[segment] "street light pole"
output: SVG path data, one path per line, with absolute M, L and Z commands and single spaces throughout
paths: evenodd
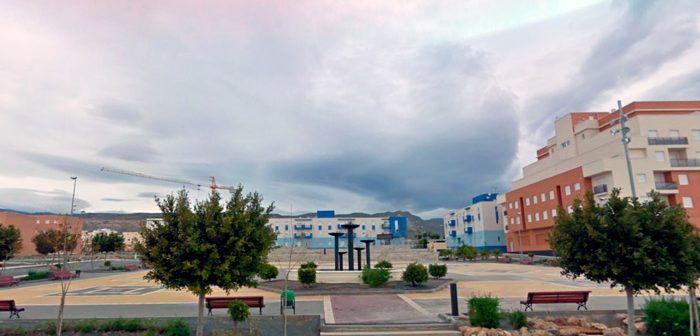
M 636 199 L 636 191 L 633 174 L 631 162 L 629 154 L 628 145 L 631 140 L 627 135 L 630 131 L 629 127 L 625 127 L 625 122 L 627 118 L 624 114 L 620 100 L 617 101 L 618 108 L 620 128 L 619 130 L 622 134 L 622 140 L 626 162 L 630 185 L 630 189 L 632 197 Z

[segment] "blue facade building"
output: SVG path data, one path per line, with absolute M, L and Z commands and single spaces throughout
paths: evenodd
M 443 219 L 446 242 L 448 247 L 453 249 L 462 245 L 474 246 L 477 250 L 482 250 L 486 249 L 491 250 L 498 249 L 504 252 L 506 251 L 506 243 L 504 231 L 504 203 L 503 197 L 495 193 L 487 193 L 473 197 L 471 204 L 465 207 L 446 214 Z

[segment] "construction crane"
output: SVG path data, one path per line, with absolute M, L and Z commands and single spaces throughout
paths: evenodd
M 204 184 L 198 183 L 183 179 L 167 178 L 155 176 L 137 172 L 129 171 L 126 170 L 103 167 L 100 170 L 104 172 L 126 175 L 155 180 L 166 182 L 178 183 L 179 184 L 193 186 L 199 188 L 205 185 Z M 208 187 L 213 191 L 220 189 L 227 190 L 232 193 L 237 188 L 230 186 L 218 185 L 214 176 L 210 176 L 209 179 L 210 183 Z

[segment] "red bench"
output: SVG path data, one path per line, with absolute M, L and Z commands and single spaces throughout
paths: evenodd
M 262 315 L 262 310 L 265 306 L 264 301 L 262 296 L 243 296 L 241 297 L 205 297 L 206 307 L 208 310 L 208 316 L 212 317 L 212 310 L 214 309 L 227 308 L 232 301 L 237 300 L 245 303 L 248 307 L 253 308 L 259 308 L 260 315 Z
M 59 272 L 54 272 L 52 275 L 52 280 L 64 280 L 68 279 L 77 278 L 77 274 L 67 271 L 57 271 Z
M 20 282 L 20 280 L 16 279 L 12 276 L 0 276 L 0 286 L 11 286 L 13 285 L 18 286 L 18 285 Z
M 124 268 L 125 271 L 135 271 L 139 269 L 139 267 L 140 266 L 131 264 L 129 265 L 125 265 Z
M 13 317 L 17 317 L 19 320 L 20 316 L 19 313 L 25 311 L 25 309 L 23 308 L 17 308 L 14 300 L 0 300 L 0 311 L 6 311 L 10 312 L 10 319 Z
M 525 312 L 528 308 L 533 311 L 532 304 L 546 304 L 569 303 L 575 303 L 578 305 L 577 310 L 581 308 L 587 309 L 586 305 L 591 291 L 562 291 L 558 292 L 529 292 L 526 301 L 520 301 L 521 305 L 525 305 Z

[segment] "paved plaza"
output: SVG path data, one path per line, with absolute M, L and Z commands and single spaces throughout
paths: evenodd
M 70 318 L 145 317 L 179 317 L 196 316 L 196 297 L 186 291 L 175 291 L 144 280 L 145 271 L 97 274 L 72 281 L 67 303 L 66 316 Z M 514 264 L 448 262 L 449 277 L 457 281 L 461 313 L 467 310 L 466 299 L 474 295 L 489 295 L 501 298 L 503 309 L 518 309 L 520 300 L 524 299 L 529 291 L 591 290 L 589 309 L 625 309 L 625 294 L 604 284 L 597 284 L 583 280 L 571 280 L 560 275 L 560 269 L 552 267 Z M 375 322 L 436 322 L 438 313 L 450 312 L 449 288 L 431 293 L 367 295 L 298 296 L 297 314 L 323 315 L 327 322 L 336 323 Z M 61 285 L 57 282 L 35 282 L 16 287 L 0 289 L 0 299 L 16 299 L 18 306 L 27 308 L 22 318 L 55 318 Z M 279 314 L 279 294 L 249 287 L 230 294 L 244 296 L 250 295 L 263 296 L 267 305 L 262 314 Z M 535 311 L 556 310 L 575 310 L 577 305 L 535 305 Z M 227 295 L 223 290 L 215 289 L 212 295 Z M 643 297 L 638 297 L 636 303 L 641 306 L 644 302 Z M 225 315 L 225 310 L 215 311 L 215 315 Z M 251 314 L 257 314 L 256 308 Z

